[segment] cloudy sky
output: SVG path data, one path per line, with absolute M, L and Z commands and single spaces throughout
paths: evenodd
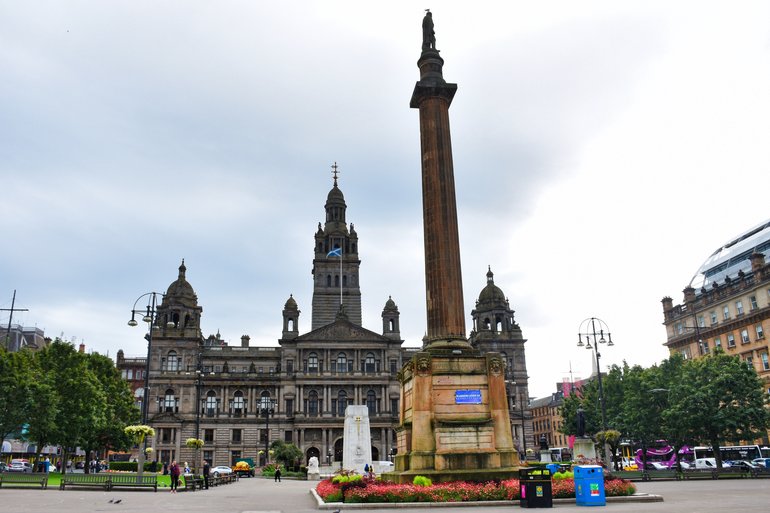
M 87 1 L 0 0 L 0 237 L 0 308 L 9 308 L 14 289 L 21 312 L 12 319 L 103 353 L 145 354 L 143 333 L 126 325 L 135 298 L 148 291 L 163 292 L 175 278 L 182 257 L 203 309 L 203 329 L 236 344 L 247 333 L 255 345 L 275 345 L 280 335 L 283 303 L 293 293 L 301 308 L 300 331 L 310 330 L 313 238 L 331 182 L 331 163 L 338 162 L 350 220 L 359 234 L 365 328 L 381 331 L 381 310 L 390 294 L 400 308 L 402 333 L 408 345 L 419 345 L 425 330 L 418 112 L 408 107 L 418 70 L 423 9 L 432 8 L 446 79 L 460 87 L 450 110 L 466 308 L 470 313 L 491 265 L 497 285 L 507 294 L 525 335 L 532 396 L 547 395 L 561 379 L 589 375 L 593 356 L 575 346 L 580 321 L 595 315 L 609 324 L 616 345 L 603 351 L 602 363 L 655 363 L 666 357 L 661 300 L 666 295 L 681 303 L 682 291 L 705 258 L 729 238 L 767 219 L 770 184 L 770 5 L 766 2 L 645 1 L 523 2 L 417 2 Z

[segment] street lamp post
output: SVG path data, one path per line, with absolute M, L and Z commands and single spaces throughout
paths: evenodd
M 589 350 L 593 349 L 595 355 L 601 412 L 602 422 L 602 429 L 606 432 L 608 427 L 606 413 L 606 407 L 600 365 L 601 354 L 599 348 L 599 344 L 605 344 L 609 347 L 614 346 L 608 326 L 604 321 L 595 317 L 590 317 L 581 322 L 578 335 L 579 339 L 578 343 L 578 347 L 584 347 Z M 605 443 L 605 462 L 609 454 L 608 445 Z M 585 338 L 585 345 L 582 339 Z M 605 333 L 607 337 L 605 340 Z
M 141 314 L 143 322 L 147 323 L 148 327 L 148 333 L 144 335 L 147 342 L 147 354 L 144 373 L 144 385 L 142 399 L 142 405 L 141 416 L 143 425 L 147 425 L 148 421 L 148 408 L 150 363 L 153 332 L 156 328 L 157 308 L 157 298 L 163 294 L 155 292 L 148 292 L 138 297 L 134 303 L 131 312 L 131 318 L 128 322 L 128 326 L 133 327 L 137 326 L 136 316 Z M 138 475 L 143 476 L 145 456 L 147 444 L 147 437 L 144 438 L 144 447 L 140 447 L 138 462 Z M 137 309 L 137 305 L 143 298 L 147 298 L 147 304 L 145 308 Z
M 274 414 L 275 409 L 275 405 L 273 401 L 270 397 L 262 396 L 260 402 L 260 408 L 259 410 L 260 414 L 264 416 L 266 428 L 265 435 L 265 464 L 269 463 L 269 417 Z

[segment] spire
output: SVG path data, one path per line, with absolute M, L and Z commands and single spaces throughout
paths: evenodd
M 337 188 L 338 183 L 337 182 L 337 176 L 339 172 L 337 162 L 336 164 L 336 160 L 333 165 L 331 167 L 333 170 L 333 186 Z
M 184 257 L 179 268 L 179 278 L 185 279 L 186 267 L 184 263 Z

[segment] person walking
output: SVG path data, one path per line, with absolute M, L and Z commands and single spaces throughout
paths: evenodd
M 281 482 L 281 471 L 280 467 L 276 467 L 275 474 L 275 482 Z
M 169 471 L 171 478 L 171 493 L 176 494 L 179 483 L 179 478 L 181 471 L 180 467 L 174 459 L 170 467 Z
M 210 465 L 207 459 L 204 462 L 203 468 L 204 488 L 207 489 L 209 488 L 209 483 Z

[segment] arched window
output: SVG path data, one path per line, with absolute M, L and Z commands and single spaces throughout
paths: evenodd
M 274 404 L 268 391 L 263 391 L 260 395 L 258 406 L 261 415 L 264 415 L 266 413 L 265 410 L 270 414 L 274 413 Z
M 340 279 L 339 275 L 335 275 L 334 280 L 334 285 L 335 287 L 339 287 L 340 285 Z
M 309 415 L 318 415 L 319 407 L 318 393 L 314 390 L 311 390 L 308 395 L 307 411 Z
M 347 275 L 343 275 L 343 287 L 347 287 Z
M 331 287 L 331 275 L 327 275 L 326 279 L 326 283 L 327 287 Z
M 166 363 L 166 370 L 173 372 L 177 372 L 179 369 L 179 360 L 176 351 L 168 351 Z
M 318 357 L 316 353 L 309 353 L 307 361 L 307 373 L 319 373 L 319 364 Z
M 205 415 L 208 417 L 212 417 L 216 415 L 217 411 L 217 402 L 216 393 L 213 391 L 208 391 L 205 402 Z
M 372 416 L 376 414 L 377 410 L 377 402 L 376 395 L 374 391 L 370 389 L 367 393 L 366 399 L 366 403 L 369 415 Z
M 483 329 L 488 330 L 492 329 L 491 328 L 490 318 L 485 318 L 483 322 Z
M 336 372 L 343 373 L 347 372 L 347 355 L 342 352 L 337 355 Z
M 337 415 L 341 416 L 345 416 L 345 411 L 347 404 L 347 394 L 344 390 L 340 390 L 338 394 L 337 401 Z
M 373 353 L 367 353 L 365 360 L 364 373 L 372 373 L 376 372 L 375 358 Z
M 245 404 L 243 394 L 241 391 L 236 391 L 233 398 L 232 407 L 232 411 L 234 415 L 239 416 L 245 414 Z
M 163 411 L 168 412 L 174 413 L 176 410 L 177 401 L 173 389 L 167 389 L 165 393 Z
M 293 318 L 289 318 L 287 321 L 287 330 L 290 331 L 294 331 L 294 320 Z

